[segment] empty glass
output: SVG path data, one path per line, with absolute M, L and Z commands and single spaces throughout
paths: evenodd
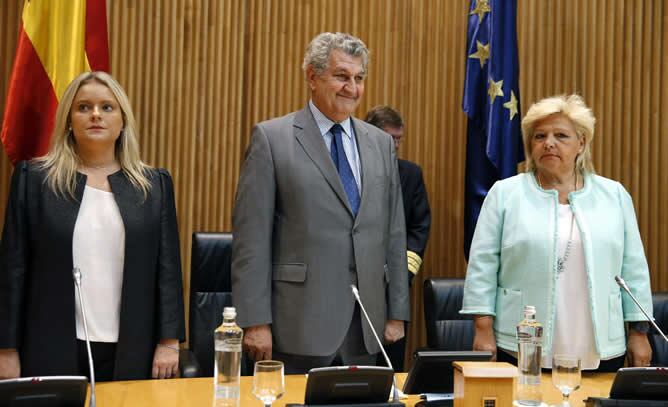
M 563 399 L 562 406 L 570 406 L 569 399 L 570 394 L 579 388 L 581 383 L 581 373 L 580 360 L 577 356 L 561 355 L 553 355 L 552 372 L 552 384 L 562 393 Z
M 252 394 L 257 398 L 262 401 L 265 407 L 271 406 L 274 401 L 282 396 L 285 390 L 284 377 L 284 367 L 282 362 L 270 360 L 260 361 L 255 363 L 253 383 Z

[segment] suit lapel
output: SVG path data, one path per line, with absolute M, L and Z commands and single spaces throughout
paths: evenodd
M 294 123 L 296 138 L 306 153 L 318 168 L 330 186 L 335 192 L 342 203 L 347 209 L 352 217 L 352 210 L 340 179 L 339 175 L 328 151 L 319 129 L 308 107 L 296 112 Z
M 360 207 L 358 211 L 358 214 L 362 212 L 365 206 L 366 201 L 369 199 L 368 194 L 369 179 L 367 179 L 367 175 L 371 173 L 370 168 L 373 162 L 373 149 L 367 129 L 361 125 L 359 119 L 352 118 L 358 151 L 360 159 L 360 170 L 361 184 L 362 186 Z
M 130 247 L 134 247 L 134 242 L 127 242 L 135 234 L 127 231 L 138 225 L 142 225 L 142 213 L 140 204 L 143 198 L 141 192 L 137 191 L 121 170 L 108 176 L 108 180 L 121 216 L 125 228 L 126 250 Z
M 74 194 L 76 199 L 72 199 L 68 196 L 64 199 L 57 197 L 52 203 L 53 213 L 61 220 L 60 222 L 65 229 L 61 236 L 73 236 L 75 227 L 84 193 L 87 177 L 83 174 L 77 172 L 76 175 L 77 180 Z M 66 252 L 72 253 L 72 239 L 68 239 L 67 242 Z

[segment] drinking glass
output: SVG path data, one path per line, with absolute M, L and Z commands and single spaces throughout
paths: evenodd
M 553 355 L 552 372 L 552 384 L 562 393 L 563 399 L 562 406 L 570 406 L 569 399 L 570 394 L 579 388 L 581 383 L 581 373 L 580 360 L 577 356 L 561 355 Z
M 271 406 L 274 401 L 282 396 L 285 390 L 284 377 L 284 366 L 281 361 L 266 360 L 264 361 L 259 361 L 255 363 L 253 381 L 252 394 L 257 398 L 262 401 L 265 407 Z

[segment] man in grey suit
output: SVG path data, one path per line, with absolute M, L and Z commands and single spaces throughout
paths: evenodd
M 255 361 L 272 358 L 284 361 L 288 373 L 304 372 L 314 367 L 342 364 L 375 364 L 375 354 L 380 350 L 367 323 L 363 321 L 351 291 L 351 284 L 356 285 L 376 331 L 383 332 L 385 341 L 391 343 L 404 336 L 404 321 L 409 320 L 409 304 L 404 213 L 394 145 L 391 137 L 375 127 L 351 117 L 363 94 L 369 52 L 361 40 L 344 33 L 322 33 L 313 39 L 306 50 L 303 67 L 312 98 L 305 108 L 282 117 L 256 124 L 240 175 L 233 217 L 234 238 L 232 268 L 233 300 L 238 312 L 237 322 L 245 331 L 243 347 Z

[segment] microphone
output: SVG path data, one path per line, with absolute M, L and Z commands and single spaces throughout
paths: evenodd
M 359 293 L 357 288 L 353 283 L 351 286 L 352 292 L 361 309 L 376 340 L 380 347 L 382 353 L 388 366 L 394 371 L 393 366 L 376 332 L 366 311 L 360 298 Z M 399 402 L 398 390 L 396 384 L 396 380 L 393 374 L 393 397 L 392 402 Z
M 81 306 L 82 317 L 85 336 L 89 368 L 91 389 L 91 396 L 89 402 L 89 407 L 96 407 L 95 386 L 95 381 L 94 366 L 90 344 L 90 340 L 87 328 L 87 324 L 84 300 L 82 294 L 81 281 L 82 275 L 80 269 L 75 267 L 73 270 L 73 276 L 77 290 L 77 292 Z
M 661 329 L 658 326 L 655 322 L 653 318 L 651 318 L 635 297 L 631 292 L 629 288 L 624 280 L 621 276 L 615 276 L 615 280 L 620 287 L 630 296 L 635 303 L 638 308 L 640 309 L 647 319 L 662 336 L 665 341 L 668 342 L 668 339 Z

